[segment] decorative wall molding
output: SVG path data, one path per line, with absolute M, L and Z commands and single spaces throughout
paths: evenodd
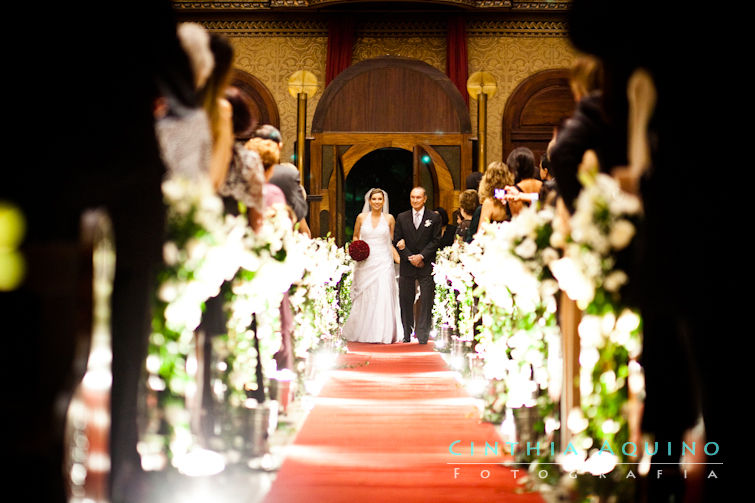
M 371 38 L 394 37 L 441 37 L 445 38 L 447 33 L 447 21 L 438 19 L 412 20 L 414 19 L 376 19 L 366 22 L 358 23 L 355 29 L 357 37 Z
M 241 20 L 219 19 L 195 19 L 211 31 L 235 37 L 303 36 L 308 37 L 328 37 L 328 28 L 326 20 L 296 17 L 287 19 L 245 19 Z M 467 36 L 478 36 L 537 37 L 564 37 L 568 35 L 566 21 L 525 19 L 519 20 L 508 20 L 481 18 L 470 18 L 467 23 Z M 436 19 L 424 20 L 401 19 L 376 19 L 356 24 L 356 39 L 391 38 L 446 38 L 447 26 L 445 20 Z
M 273 36 L 328 37 L 328 29 L 326 21 L 293 19 L 285 20 L 243 20 L 239 21 L 225 20 L 201 20 L 197 20 L 210 31 L 222 33 L 227 36 L 234 37 L 269 37 Z
M 172 0 L 172 5 L 174 9 L 181 10 L 216 10 L 221 11 L 226 10 L 230 11 L 247 10 L 268 10 L 270 7 L 270 0 L 264 0 L 234 1 L 218 0 Z
M 269 11 L 284 10 L 297 10 L 301 11 L 322 9 L 324 7 L 337 7 L 345 2 L 341 0 L 252 0 L 240 1 L 218 0 L 171 0 L 175 9 L 184 10 L 205 11 L 209 10 L 218 11 L 254 11 L 265 10 Z M 440 5 L 460 7 L 471 11 L 480 10 L 523 11 L 533 12 L 542 11 L 567 11 L 573 0 L 555 0 L 535 1 L 513 0 L 443 0 L 431 1 L 427 0 L 423 2 L 411 2 L 415 8 L 424 3 L 431 5 Z
M 556 20 L 503 20 L 473 19 L 468 22 L 466 30 L 468 36 L 530 36 L 564 37 L 568 36 L 567 26 L 566 21 Z

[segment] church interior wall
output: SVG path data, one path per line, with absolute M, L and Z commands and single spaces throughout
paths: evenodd
M 288 77 L 298 70 L 308 70 L 317 77 L 320 87 L 315 95 L 307 101 L 307 127 L 310 127 L 316 106 L 323 93 L 327 47 L 327 33 L 265 36 L 239 33 L 228 36 L 236 51 L 234 66 L 259 78 L 269 89 L 277 102 L 281 121 L 281 130 L 285 143 L 282 157 L 289 160 L 293 154 L 296 131 L 297 101 L 288 91 Z M 476 34 L 472 31 L 468 35 L 468 68 L 470 76 L 475 71 L 483 70 L 495 75 L 498 88 L 496 94 L 488 99 L 488 156 L 488 161 L 498 160 L 508 154 L 501 151 L 502 119 L 506 100 L 519 82 L 536 72 L 547 69 L 569 67 L 577 54 L 564 35 L 514 35 Z M 404 36 L 377 36 L 371 33 L 364 37 L 357 34 L 353 52 L 352 63 L 383 55 L 397 55 L 419 59 L 445 72 L 446 58 L 445 37 L 432 35 Z M 470 98 L 469 109 L 474 131 L 476 131 L 477 103 Z

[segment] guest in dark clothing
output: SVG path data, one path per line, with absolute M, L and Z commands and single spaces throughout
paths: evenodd
M 467 233 L 465 237 L 465 242 L 471 242 L 478 226 L 481 208 L 481 206 L 478 206 L 472 216 L 470 224 L 467 229 Z M 473 172 L 465 179 L 465 187 L 467 190 L 471 189 L 477 191 L 481 180 L 483 176 L 483 173 L 477 172 Z
M 93 22 L 89 5 L 51 3 L 42 9 L 35 5 L 16 4 L 18 19 L 34 19 L 36 43 L 55 48 L 56 56 L 40 66 L 24 51 L 7 51 L 13 75 L 21 76 L 26 96 L 47 96 L 48 75 L 67 76 L 56 80 L 56 91 L 67 99 L 32 99 L 8 100 L 14 123 L 9 141 L 20 152 L 32 152 L 29 170 L 7 170 L 0 186 L 0 200 L 13 202 L 26 216 L 25 250 L 57 250 L 78 243 L 81 214 L 89 208 L 103 208 L 112 220 L 116 258 L 111 304 L 112 350 L 112 377 L 109 452 L 109 502 L 144 501 L 137 443 L 137 394 L 150 331 L 149 303 L 162 257 L 164 214 L 161 186 L 164 170 L 154 129 L 153 103 L 159 95 L 168 96 L 175 106 L 196 107 L 190 68 L 177 39 L 174 15 L 169 1 L 144 2 L 124 9 L 109 3 L 97 4 L 98 21 Z M 63 288 L 80 279 L 75 263 L 69 270 L 51 263 L 39 264 L 29 259 L 26 279 L 37 278 L 37 283 L 26 282 L 11 292 L 0 292 L 0 317 L 5 344 L 2 365 L 9 379 L 5 399 L 10 408 L 5 415 L 11 468 L 7 476 L 22 490 L 24 501 L 69 502 L 63 468 L 65 411 L 75 384 L 73 372 L 81 348 L 76 346 L 76 315 L 91 308 L 82 297 Z M 40 117 L 59 117 L 66 124 L 40 142 L 38 136 Z
M 458 225 L 463 221 L 463 217 L 461 215 L 461 210 L 458 208 L 452 213 L 451 220 L 456 223 L 457 230 L 458 232 Z
M 547 151 L 540 153 L 539 174 L 539 179 L 544 182 L 550 180 L 554 179 L 553 175 L 550 168 L 550 162 Z M 552 141 L 550 145 L 555 141 Z
M 734 373 L 745 365 L 737 365 L 736 347 L 728 344 L 721 339 L 741 331 L 741 318 L 730 313 L 745 312 L 733 282 L 741 280 L 742 260 L 736 260 L 736 233 L 721 230 L 721 225 L 734 224 L 732 202 L 719 205 L 720 198 L 729 198 L 729 191 L 712 191 L 702 216 L 691 210 L 701 203 L 699 179 L 708 176 L 711 159 L 721 166 L 736 162 L 735 151 L 721 146 L 733 144 L 728 130 L 718 125 L 732 123 L 729 113 L 740 113 L 745 93 L 737 93 L 738 78 L 723 69 L 737 67 L 726 61 L 720 72 L 703 72 L 690 81 L 688 69 L 703 55 L 722 59 L 729 48 L 740 44 L 719 34 L 703 39 L 695 36 L 696 26 L 726 26 L 713 10 L 684 12 L 684 20 L 646 0 L 609 7 L 599 0 L 575 0 L 569 15 L 570 38 L 578 50 L 599 56 L 606 71 L 606 87 L 603 96 L 605 110 L 613 110 L 612 103 L 626 97 L 629 78 L 637 68 L 644 68 L 652 78 L 657 96 L 646 136 L 650 147 L 651 164 L 625 187 L 638 187 L 644 208 L 644 221 L 638 230 L 637 267 L 632 273 L 637 279 L 643 324 L 643 347 L 642 362 L 645 372 L 645 398 L 642 431 L 653 435 L 658 444 L 680 446 L 686 430 L 702 415 L 706 441 L 716 442 L 719 451 L 707 461 L 723 461 L 731 457 L 737 441 L 732 439 L 732 397 L 721 390 L 734 389 L 746 382 Z M 680 449 L 676 446 L 670 454 L 664 450 L 652 458 L 650 472 L 659 476 L 648 476 L 646 501 L 725 501 L 728 463 L 706 468 L 700 486 L 685 492 L 685 477 L 678 464 Z M 550 156 L 561 191 L 565 190 L 556 154 L 555 148 Z M 685 50 L 680 52 L 672 40 L 686 40 Z M 702 95 L 708 107 L 690 106 Z M 627 119 L 611 113 L 610 117 L 618 125 Z M 582 137 L 597 130 L 582 127 Z M 620 162 L 609 162 L 607 168 L 626 165 Z M 618 135 L 614 140 L 626 142 L 627 135 Z M 709 228 L 717 228 L 715 233 L 703 232 Z
M 513 187 L 507 187 L 507 191 L 508 195 L 507 200 L 511 216 L 517 215 L 524 207 L 530 205 L 529 201 L 517 198 L 519 193 L 530 194 L 539 194 L 543 182 L 539 178 L 538 169 L 535 163 L 534 153 L 528 147 L 518 147 L 513 149 L 507 158 L 506 163 L 509 169 L 514 175 L 514 182 Z
M 558 198 L 558 186 L 556 181 L 551 172 L 550 165 L 550 161 L 548 157 L 548 151 L 541 153 L 540 164 L 540 179 L 542 180 L 542 184 L 539 195 L 539 199 L 541 206 L 555 206 Z
M 478 190 L 479 184 L 484 174 L 480 172 L 472 172 L 466 177 L 465 182 L 465 190 L 468 189 Z
M 436 207 L 433 211 L 441 217 L 441 238 L 438 249 L 440 249 L 453 244 L 456 232 L 456 225 L 450 225 L 448 215 L 445 209 L 441 207 Z
M 471 224 L 473 216 L 480 205 L 477 191 L 473 189 L 467 189 L 459 195 L 459 210 L 461 217 L 461 221 L 458 225 L 456 233 L 462 240 L 466 240 L 468 230 Z
M 558 131 L 555 141 L 550 148 L 548 156 L 551 171 L 557 182 L 560 194 L 568 210 L 573 213 L 576 199 L 581 189 L 581 184 L 578 179 L 578 168 L 587 150 L 592 150 L 596 153 L 601 171 L 608 173 L 614 166 L 622 166 L 626 164 L 626 128 L 622 122 L 623 118 L 610 119 L 604 108 L 602 84 L 603 80 L 603 69 L 599 59 L 589 56 L 582 56 L 576 60 L 571 70 L 570 85 L 577 105 L 574 113 Z

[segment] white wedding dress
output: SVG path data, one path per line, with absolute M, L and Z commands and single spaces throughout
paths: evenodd
M 371 214 L 366 214 L 360 230 L 360 238 L 370 246 L 369 258 L 355 264 L 351 290 L 352 305 L 350 314 L 343 327 L 343 334 L 346 340 L 355 342 L 378 343 L 390 344 L 404 339 L 399 308 L 398 292 L 392 250 L 390 230 L 384 214 L 381 214 L 377 226 L 373 229 Z

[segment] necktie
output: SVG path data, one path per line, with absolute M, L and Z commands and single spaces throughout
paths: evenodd
M 418 229 L 420 224 L 421 216 L 421 215 L 419 212 L 415 211 L 414 214 L 414 223 L 415 229 Z

